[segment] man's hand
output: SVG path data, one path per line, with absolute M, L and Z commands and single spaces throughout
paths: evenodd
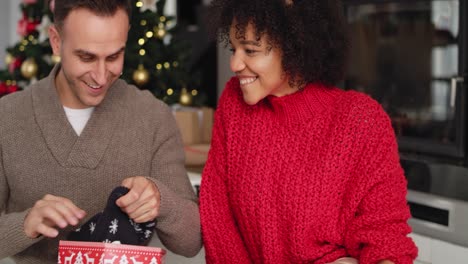
M 41 200 L 37 201 L 25 218 L 24 223 L 24 233 L 30 238 L 36 238 L 41 235 L 52 238 L 57 236 L 59 232 L 56 226 L 63 229 L 69 225 L 78 225 L 79 220 L 83 219 L 86 213 L 75 205 L 69 200 L 65 198 L 46 194 Z
M 151 181 L 141 176 L 136 176 L 125 179 L 121 185 L 130 189 L 128 193 L 116 201 L 116 203 L 135 223 L 140 223 L 152 221 L 158 216 L 160 203 L 160 194 L 156 185 Z

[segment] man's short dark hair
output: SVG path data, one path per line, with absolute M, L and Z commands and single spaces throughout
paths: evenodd
M 82 8 L 86 9 L 94 13 L 99 16 L 111 16 L 115 14 L 118 9 L 123 9 L 131 20 L 132 4 L 132 0 L 52 0 L 55 1 L 54 16 L 54 22 L 58 29 L 63 28 L 63 24 L 65 20 L 72 11 L 77 9 Z

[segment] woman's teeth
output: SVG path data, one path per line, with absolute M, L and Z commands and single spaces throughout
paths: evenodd
M 249 84 L 253 82 L 257 79 L 257 77 L 253 77 L 251 78 L 244 78 L 240 79 L 240 84 L 243 85 Z

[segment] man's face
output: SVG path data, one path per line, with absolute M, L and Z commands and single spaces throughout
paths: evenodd
M 52 26 L 49 30 L 50 41 L 55 55 L 61 55 L 61 69 L 57 76 L 55 81 L 60 99 L 63 105 L 70 108 L 79 109 L 96 106 L 101 103 L 110 87 L 119 77 L 123 69 L 124 53 L 125 45 L 129 28 L 129 19 L 125 11 L 120 8 L 113 16 L 98 16 L 86 9 L 81 8 L 72 11 L 65 20 L 60 31 Z

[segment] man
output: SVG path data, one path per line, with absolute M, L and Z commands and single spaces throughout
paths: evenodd
M 49 28 L 50 41 L 54 54 L 61 56 L 61 63 L 54 68 L 49 76 L 39 81 L 24 91 L 0 99 L 0 211 L 4 213 L 0 217 L 0 259 L 10 256 L 18 263 L 57 263 L 58 240 L 66 238 L 69 232 L 103 209 L 110 193 L 117 186 L 122 185 L 130 189 L 129 193 L 117 200 L 116 204 L 137 223 L 155 221 L 157 234 L 164 245 L 175 253 L 190 257 L 196 255 L 201 247 L 200 225 L 197 202 L 184 168 L 184 157 L 181 138 L 170 110 L 165 104 L 157 100 L 148 92 L 143 92 L 119 79 L 123 68 L 124 51 L 128 33 L 131 4 L 129 0 L 60 0 L 55 3 L 55 24 Z

